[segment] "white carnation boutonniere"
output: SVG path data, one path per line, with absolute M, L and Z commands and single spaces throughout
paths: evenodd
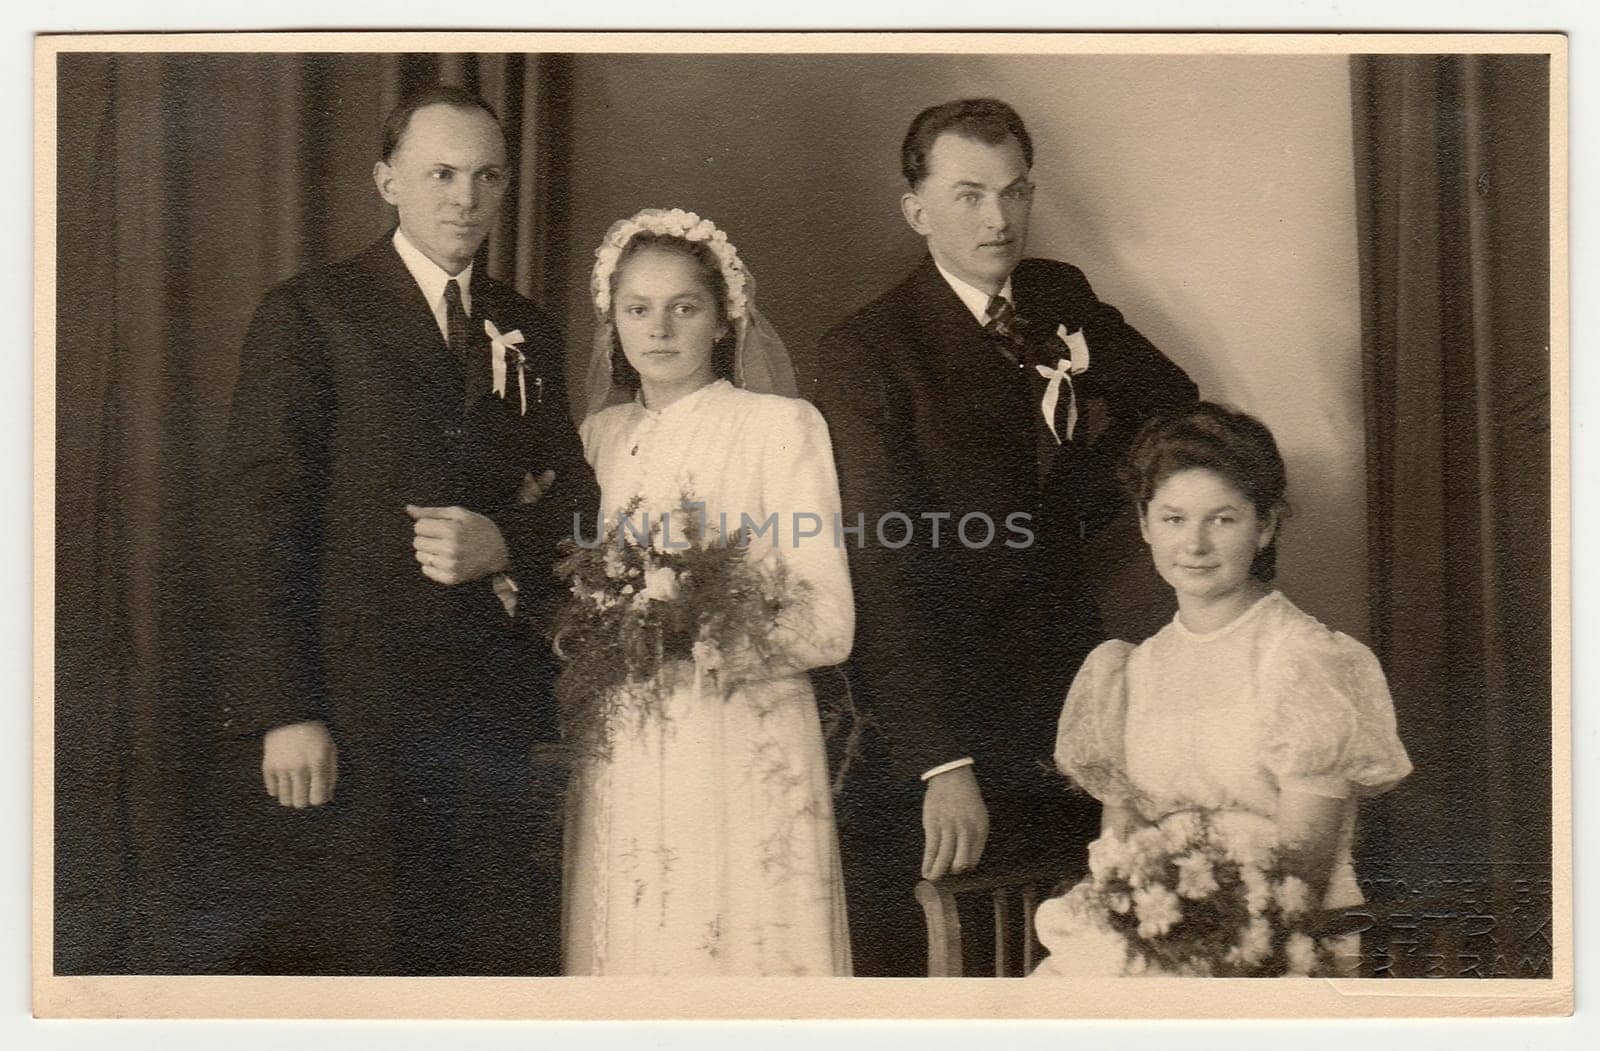
M 1063 348 L 1054 367 L 1039 363 L 1035 368 L 1048 382 L 1040 407 L 1045 421 L 1058 442 L 1071 441 L 1078 419 L 1078 408 L 1071 378 L 1082 374 L 1089 369 L 1090 357 L 1087 341 L 1082 328 L 1069 333 L 1064 323 L 1057 326 L 1056 336 Z M 1065 436 L 1056 432 L 1055 416 L 1063 384 L 1067 387 L 1068 406 Z
M 511 365 L 515 364 L 520 405 L 519 414 L 526 415 L 528 403 L 527 384 L 527 357 L 521 347 L 525 339 L 519 328 L 503 334 L 492 320 L 484 319 L 484 329 L 491 342 L 491 364 L 494 393 L 504 401 L 508 393 L 508 375 Z M 535 377 L 536 400 L 542 403 L 543 377 Z

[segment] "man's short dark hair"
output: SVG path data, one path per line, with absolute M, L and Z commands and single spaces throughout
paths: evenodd
M 901 159 L 903 175 L 912 189 L 917 189 L 928 174 L 928 154 L 937 138 L 948 131 L 992 146 L 1003 143 L 1007 137 L 1015 138 L 1022 150 L 1026 166 L 1031 169 L 1033 162 L 1033 146 L 1023 121 L 1014 109 L 1004 102 L 994 98 L 976 98 L 951 101 L 925 109 L 914 118 L 903 141 Z
M 441 104 L 462 110 L 480 110 L 493 119 L 504 137 L 504 128 L 494 110 L 478 95 L 464 88 L 452 84 L 435 83 L 408 94 L 389 114 L 383 126 L 381 158 L 385 162 L 390 162 L 416 112 L 428 106 Z

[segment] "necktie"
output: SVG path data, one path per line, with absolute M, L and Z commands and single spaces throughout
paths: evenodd
M 986 309 L 987 322 L 984 327 L 986 332 L 1016 348 L 1022 348 L 1026 341 L 1020 329 L 1019 320 L 1014 306 L 1009 299 L 996 294 L 991 299 Z
M 448 280 L 445 289 L 447 344 L 452 352 L 463 365 L 468 364 L 468 356 L 471 345 L 471 331 L 469 318 L 464 308 L 460 288 L 457 281 L 453 278 Z
M 1059 359 L 1044 352 L 1053 349 L 1040 345 L 1047 342 L 1030 322 L 1018 314 L 1011 300 L 996 294 L 991 299 L 986 310 L 987 322 L 984 330 L 1003 343 L 1002 352 L 1019 367 L 1037 373 L 1044 385 L 1035 385 L 1041 396 L 1040 411 L 1055 445 L 1068 440 L 1076 420 L 1076 404 L 1071 378 L 1058 363 Z
M 463 391 L 466 404 L 469 408 L 492 389 L 492 379 L 486 339 L 474 332 L 471 321 L 464 308 L 459 285 L 454 278 L 447 282 L 445 290 L 447 342 L 449 349 L 463 369 Z

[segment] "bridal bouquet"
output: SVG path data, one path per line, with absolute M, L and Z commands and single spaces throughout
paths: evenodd
M 564 665 L 556 690 L 565 742 L 580 754 L 603 752 L 609 729 L 621 714 L 643 715 L 659 705 L 665 692 L 691 684 L 697 693 L 736 663 L 763 663 L 779 655 L 775 635 L 779 615 L 799 598 L 800 584 L 789 579 L 782 561 L 769 551 L 767 557 L 752 558 L 746 531 L 708 536 L 702 508 L 686 492 L 679 508 L 661 515 L 641 514 L 638 497 L 622 510 L 593 546 L 567 541 L 556 571 L 570 583 L 571 597 L 556 614 L 551 640 Z
M 1063 902 L 1067 915 L 1120 936 L 1126 952 L 1122 973 L 1236 977 L 1331 974 L 1331 953 L 1308 932 L 1314 910 L 1306 882 L 1281 870 L 1270 833 L 1249 816 L 1182 811 L 1123 837 L 1108 833 L 1089 845 L 1090 875 L 1070 891 Z

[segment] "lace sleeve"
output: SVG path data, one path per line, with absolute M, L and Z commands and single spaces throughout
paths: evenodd
M 854 636 L 854 608 L 845 547 L 835 530 L 840 518 L 840 497 L 828 427 L 820 413 L 808 402 L 795 398 L 776 399 L 775 420 L 767 435 L 765 491 L 768 510 L 779 510 L 782 530 L 788 530 L 782 554 L 790 572 L 804 584 L 803 598 L 780 618 L 777 635 L 790 659 L 788 672 L 837 664 L 849 657 Z
M 1369 649 L 1350 637 L 1320 629 L 1299 633 L 1285 640 L 1268 656 L 1262 683 L 1275 706 L 1264 737 L 1265 764 L 1278 780 L 1280 788 L 1339 798 L 1382 794 L 1411 772 L 1412 766 L 1397 733 L 1394 708 L 1381 667 Z
M 1054 759 L 1059 770 L 1074 783 L 1104 803 L 1118 803 L 1132 801 L 1138 795 L 1126 775 L 1124 734 L 1127 702 L 1126 665 L 1134 647 L 1125 641 L 1114 640 L 1103 643 L 1090 653 L 1072 682 L 1059 723 Z
M 763 511 L 777 515 L 779 544 L 767 555 L 782 561 L 792 586 L 791 602 L 778 617 L 765 656 L 748 649 L 724 656 L 723 675 L 728 683 L 779 677 L 840 663 L 850 655 L 854 636 L 854 609 L 846 552 L 835 533 L 839 517 L 838 487 L 827 427 L 818 410 L 801 399 L 772 397 L 764 408 L 761 428 L 765 442 L 762 463 Z

